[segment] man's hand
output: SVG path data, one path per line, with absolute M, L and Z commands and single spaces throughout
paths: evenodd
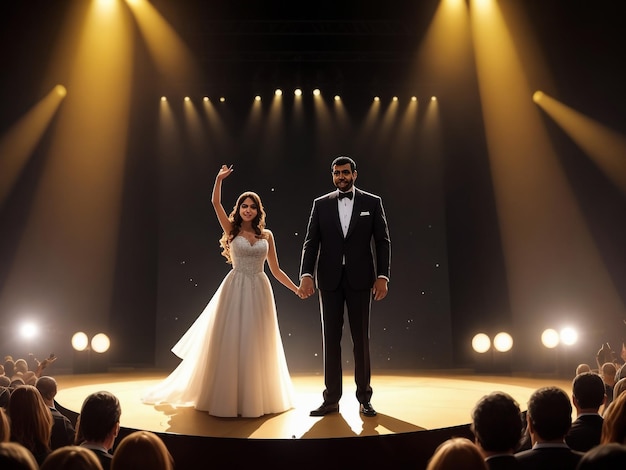
M 311 296 L 315 291 L 314 285 L 312 277 L 308 276 L 303 276 L 300 281 L 300 285 L 298 289 L 298 295 L 301 299 L 305 299 Z
M 384 278 L 377 278 L 374 285 L 372 289 L 372 293 L 375 300 L 381 300 L 385 298 L 387 294 L 388 290 L 388 281 Z

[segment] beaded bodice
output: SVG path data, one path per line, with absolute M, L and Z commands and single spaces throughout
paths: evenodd
M 268 251 L 268 243 L 266 239 L 257 239 L 253 245 L 243 236 L 236 236 L 230 243 L 230 252 L 232 261 L 233 269 L 249 274 L 255 274 L 263 272 L 264 264 Z

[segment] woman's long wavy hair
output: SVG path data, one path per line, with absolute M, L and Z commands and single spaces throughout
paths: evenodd
M 228 263 L 232 263 L 232 259 L 230 255 L 230 243 L 238 234 L 241 230 L 242 219 L 240 213 L 240 208 L 244 201 L 248 198 L 252 199 L 257 207 L 257 216 L 253 219 L 252 223 L 257 239 L 265 238 L 263 231 L 265 227 L 265 221 L 266 215 L 260 198 L 255 192 L 247 191 L 242 194 L 238 197 L 237 202 L 229 216 L 232 225 L 232 229 L 229 234 L 224 232 L 219 242 L 223 250 L 221 254 L 225 257 Z

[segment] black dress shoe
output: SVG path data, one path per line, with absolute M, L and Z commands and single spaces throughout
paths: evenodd
M 360 405 L 360 412 L 364 415 L 368 417 L 373 417 L 377 415 L 377 413 L 370 403 L 369 402 Z
M 333 404 L 323 404 L 319 407 L 317 409 L 313 410 L 310 412 L 310 416 L 318 417 L 319 416 L 324 416 L 328 414 L 338 412 L 339 410 L 339 405 L 340 404 L 337 403 Z

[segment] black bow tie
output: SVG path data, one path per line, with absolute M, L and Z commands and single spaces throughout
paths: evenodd
M 353 198 L 353 194 L 350 190 L 349 192 L 339 192 L 338 197 L 339 201 L 340 200 L 347 197 L 348 199 L 352 199 Z

